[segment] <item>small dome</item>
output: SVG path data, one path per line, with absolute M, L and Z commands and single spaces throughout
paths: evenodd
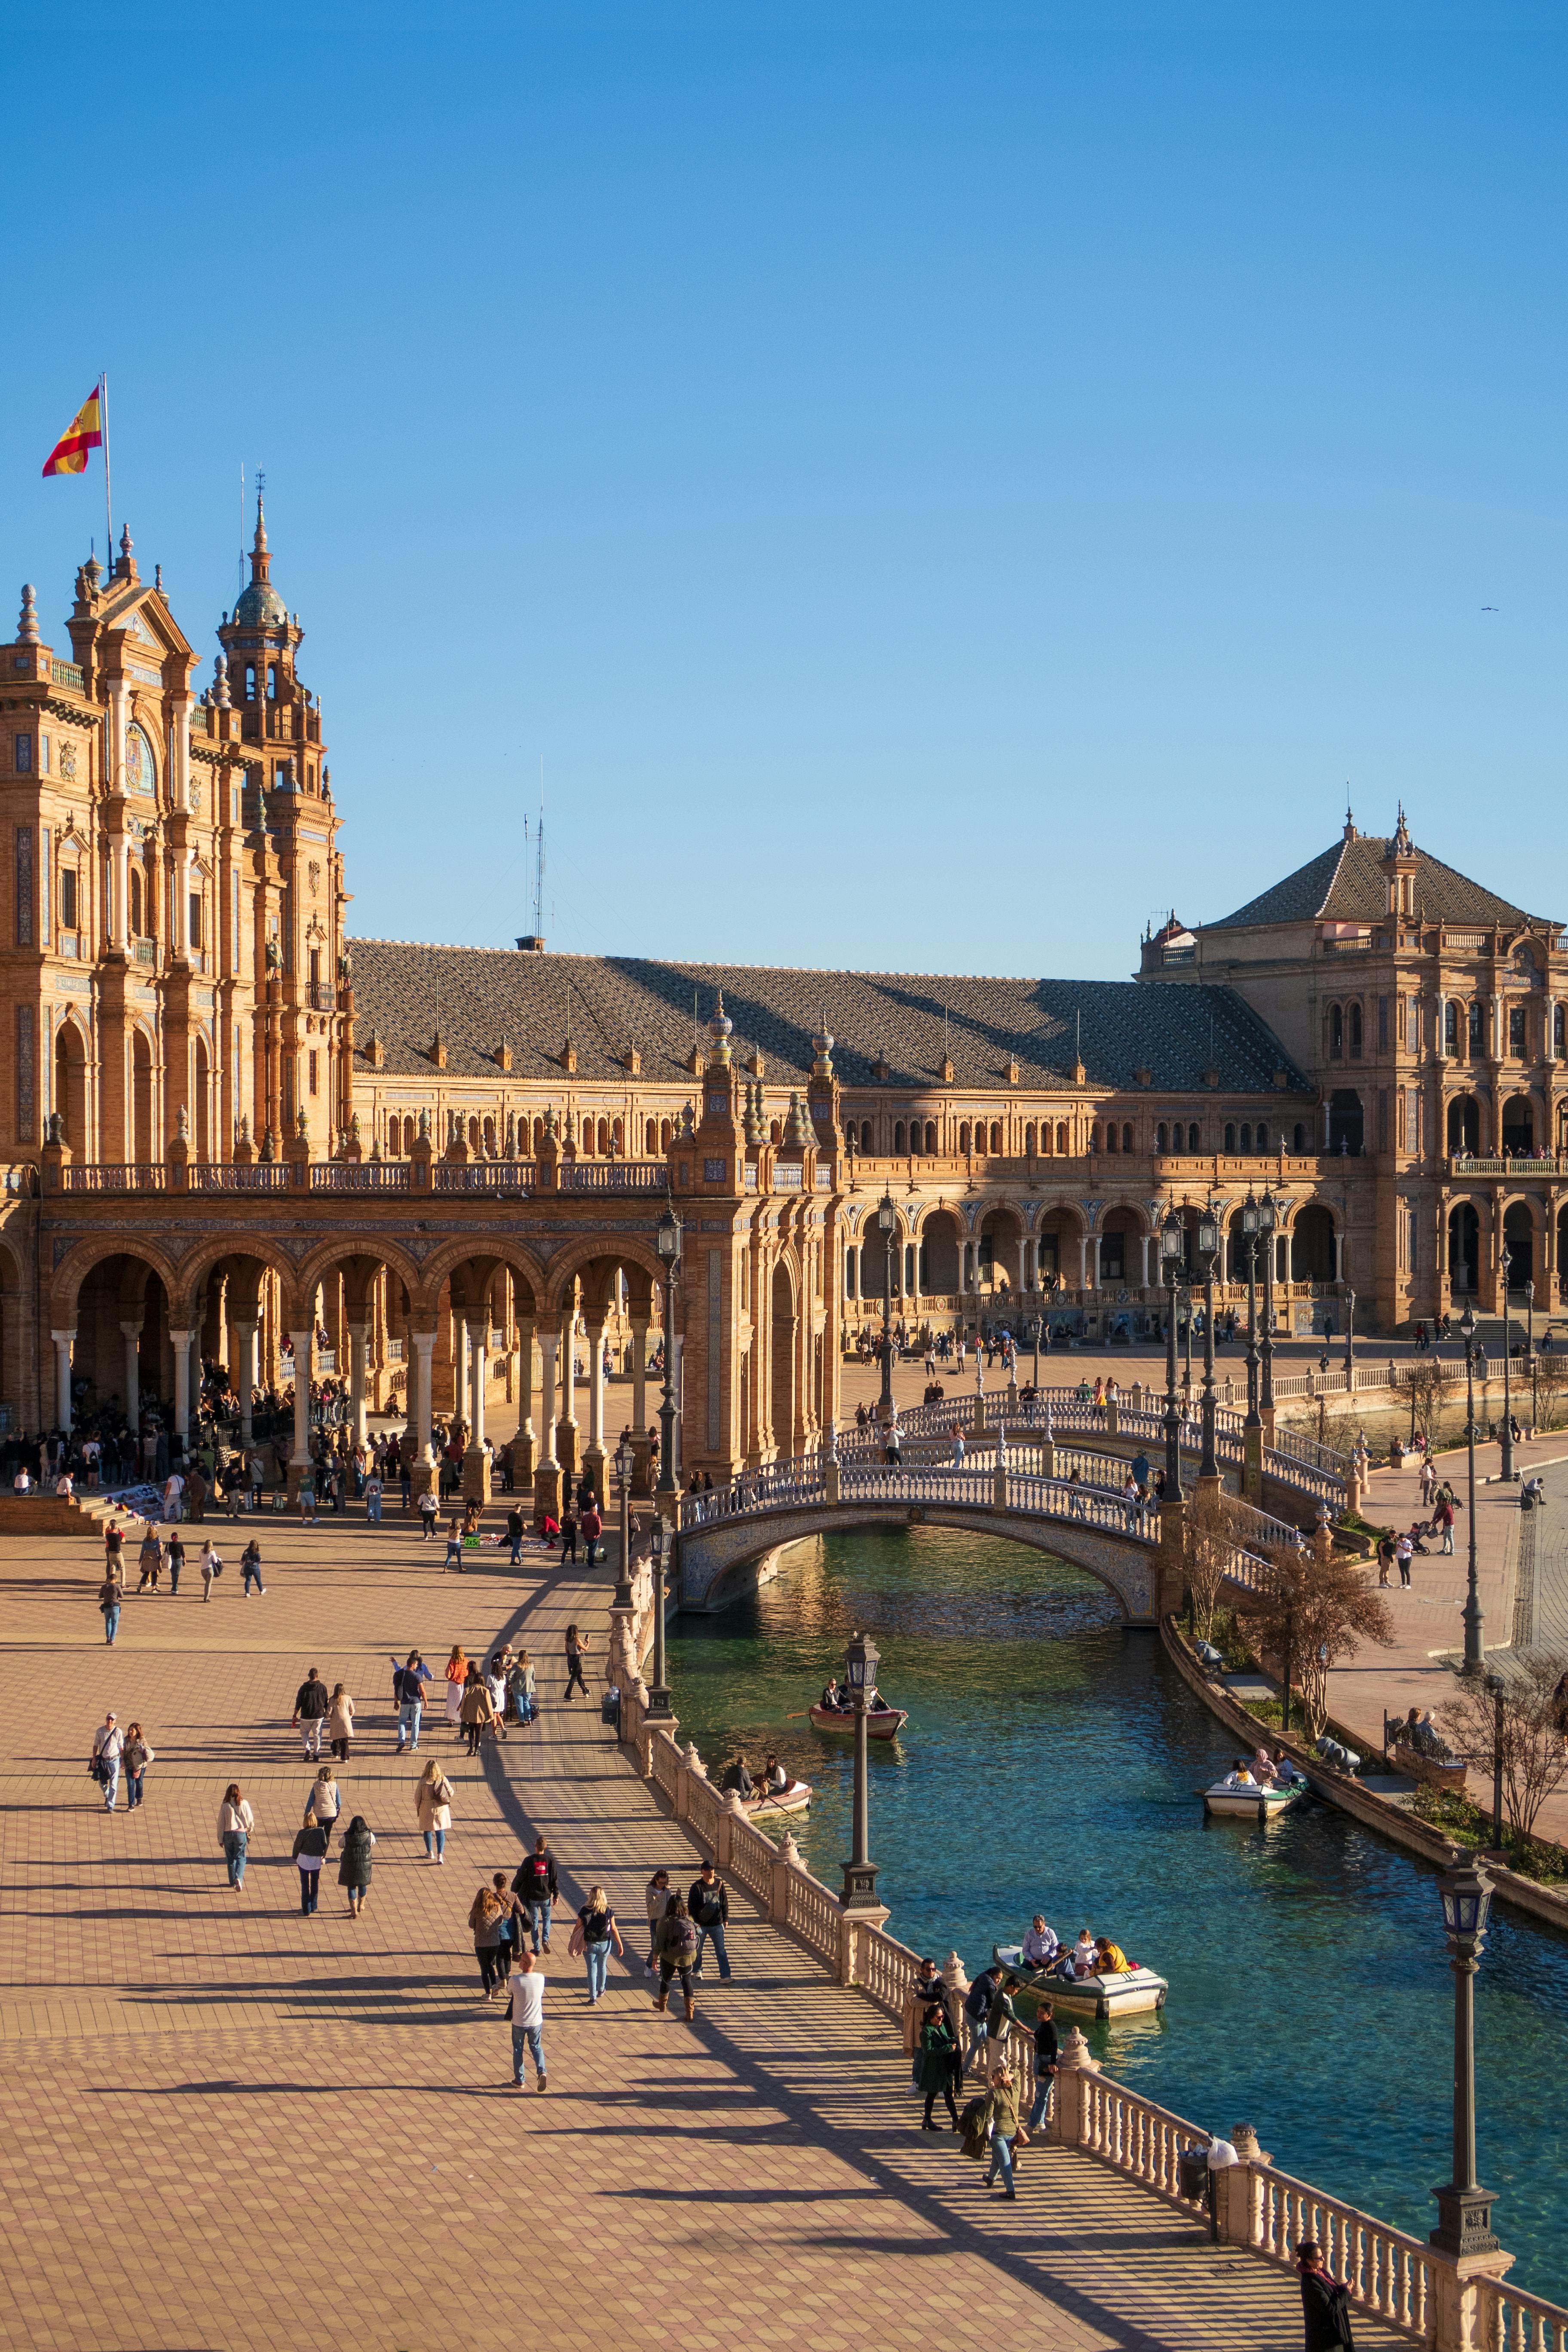
M 239 627 L 255 627 L 287 626 L 287 610 L 284 601 L 269 582 L 257 580 L 242 592 L 234 609 L 234 624 Z

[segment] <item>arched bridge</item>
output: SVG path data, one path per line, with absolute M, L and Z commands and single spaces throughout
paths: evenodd
M 898 1466 L 818 1454 L 748 1472 L 717 1490 L 681 1497 L 679 1587 L 682 1606 L 701 1611 L 721 1605 L 743 1584 L 746 1571 L 771 1551 L 799 1539 L 859 1526 L 928 1525 L 1001 1537 L 1078 1565 L 1109 1587 L 1129 1624 L 1155 1624 L 1162 1603 L 1159 1509 L 1104 1487 L 1014 1466 L 1004 1454 L 992 1465 Z M 1299 1540 L 1296 1529 L 1253 1510 L 1244 1523 L 1247 1545 Z M 1256 1573 L 1256 1555 L 1238 1548 L 1232 1580 L 1245 1586 Z

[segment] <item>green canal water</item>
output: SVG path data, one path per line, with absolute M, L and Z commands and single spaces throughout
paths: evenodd
M 1110 1597 L 1076 1570 L 1006 1543 L 929 1529 L 849 1534 L 793 1549 L 776 1580 L 718 1616 L 680 1621 L 668 1650 L 675 1710 L 714 1775 L 736 1751 L 756 1762 L 766 1746 L 817 1791 L 809 1814 L 790 1823 L 812 1871 L 836 1888 L 849 1843 L 853 1745 L 784 1717 L 816 1698 L 857 1624 L 872 1633 L 882 1653 L 881 1686 L 911 1717 L 899 1742 L 871 1747 L 870 1843 L 892 1935 L 939 1959 L 956 1947 L 971 1974 L 1039 1909 L 1059 1934 L 1104 1933 L 1170 1979 L 1161 2016 L 1086 2028 L 1105 2071 L 1196 2124 L 1222 2130 L 1250 2121 L 1279 2166 L 1424 2239 L 1436 2218 L 1428 2190 L 1448 2178 L 1453 1999 L 1434 1872 L 1317 1803 L 1268 1825 L 1206 1822 L 1194 1792 L 1227 1762 L 1227 1737 L 1186 1689 L 1151 1634 L 1123 1633 Z M 1494 1907 L 1476 2000 L 1480 2177 L 1499 2193 L 1495 2226 L 1515 2258 L 1513 2283 L 1568 2303 L 1568 1941 Z

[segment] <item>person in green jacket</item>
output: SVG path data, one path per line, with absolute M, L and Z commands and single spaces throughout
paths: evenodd
M 1018 2091 L 1011 2068 L 1002 2062 L 993 2067 L 985 2107 L 986 2119 L 990 2127 L 992 2154 L 984 2185 L 988 2190 L 1000 2172 L 1007 2200 L 1015 2200 L 1014 2147 L 1019 2135 Z

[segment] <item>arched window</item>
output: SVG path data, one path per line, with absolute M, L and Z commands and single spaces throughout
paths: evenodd
M 645 1122 L 645 1156 L 650 1160 L 656 1157 L 658 1151 L 658 1133 L 657 1120 L 648 1118 Z
M 1157 1155 L 1165 1155 L 1168 1150 L 1168 1127 L 1163 1121 L 1157 1125 L 1155 1132 L 1155 1150 Z
M 959 1151 L 962 1156 L 969 1156 L 972 1149 L 972 1131 L 969 1122 L 962 1122 L 959 1130 Z
M 1068 1150 L 1068 1126 L 1066 1122 L 1058 1122 L 1056 1130 L 1056 1148 L 1058 1155 L 1066 1156 Z
M 937 1130 L 934 1122 L 927 1122 L 925 1128 L 925 1137 L 924 1149 L 926 1157 L 935 1157 L 937 1152 Z
M 532 1150 L 535 1156 L 542 1152 L 544 1138 L 544 1123 L 542 1117 L 536 1117 L 532 1123 Z
M 1306 1150 L 1306 1130 L 1303 1123 L 1296 1122 L 1293 1129 L 1292 1150 L 1297 1156 L 1304 1156 Z
M 1344 1047 L 1344 1027 L 1342 1009 L 1338 1003 L 1330 1006 L 1328 1013 L 1328 1056 L 1332 1059 L 1342 1058 Z
M 1202 1149 L 1200 1126 L 1196 1122 L 1189 1124 L 1187 1148 L 1190 1154 L 1198 1154 Z
M 906 1124 L 900 1120 L 894 1123 L 894 1156 L 903 1156 L 906 1151 Z
M 256 698 L 256 682 L 257 675 L 255 663 L 245 664 L 244 681 L 244 699 L 248 702 L 254 701 Z
M 1115 1121 L 1107 1121 L 1105 1132 L 1106 1148 L 1108 1152 L 1114 1153 L 1118 1151 L 1120 1140 L 1118 1126 Z
M 612 1127 L 612 1143 L 616 1152 L 625 1153 L 625 1127 L 622 1119 L 618 1118 L 614 1120 Z
M 1043 1154 L 1049 1155 L 1053 1152 L 1054 1129 L 1049 1123 L 1043 1123 L 1040 1129 L 1040 1149 Z
M 1268 1129 L 1267 1124 L 1259 1121 L 1255 1131 L 1255 1149 L 1260 1154 L 1269 1150 Z
M 1349 1032 L 1349 1058 L 1361 1059 L 1363 1051 L 1363 1020 L 1362 1008 L 1359 1003 L 1352 1003 L 1349 1008 L 1348 1026 Z
M 1568 1009 L 1559 1003 L 1553 1009 L 1552 1052 L 1555 1058 L 1563 1058 L 1568 1052 Z
M 1124 1153 L 1131 1153 L 1134 1148 L 1133 1141 L 1133 1129 L 1131 1122 L 1124 1122 L 1122 1131 L 1122 1150 Z
M 1003 1149 L 1001 1123 L 993 1122 L 990 1130 L 990 1152 L 994 1155 L 1000 1155 Z
M 1468 1053 L 1471 1057 L 1480 1056 L 1484 1049 L 1484 1006 L 1479 999 L 1470 1001 L 1468 1009 Z
M 597 1139 L 597 1146 L 599 1156 L 607 1158 L 609 1150 L 610 1130 L 608 1118 L 602 1118 L 598 1121 Z
M 1223 1150 L 1227 1154 L 1233 1154 L 1237 1149 L 1237 1130 L 1234 1124 L 1226 1124 L 1224 1130 Z
M 1508 1021 L 1508 1049 L 1510 1058 L 1522 1059 L 1528 1058 L 1527 1043 L 1527 1020 L 1526 1006 L 1520 1004 L 1509 1007 Z
M 1090 1127 L 1089 1138 L 1089 1150 L 1091 1154 L 1098 1153 L 1101 1148 L 1101 1137 L 1100 1125 L 1097 1121 Z
M 484 1150 L 487 1157 L 496 1157 L 496 1136 L 493 1118 L 487 1117 L 483 1123 L 482 1134 Z
M 1243 1123 L 1240 1129 L 1239 1139 L 1239 1150 L 1244 1155 L 1252 1152 L 1252 1132 L 1250 1123 Z
M 480 1146 L 480 1133 L 479 1118 L 472 1116 L 468 1122 L 468 1140 L 470 1150 L 477 1151 Z
M 873 1150 L 873 1127 L 870 1119 L 866 1119 L 861 1122 L 859 1136 L 860 1149 L 867 1153 L 871 1153 Z
M 659 1136 L 659 1148 L 661 1154 L 668 1152 L 672 1138 L 672 1132 L 670 1121 L 667 1119 L 660 1122 Z M 775 1122 L 773 1132 L 776 1140 L 777 1130 Z
M 277 663 L 269 663 L 267 669 L 268 699 L 277 701 L 279 689 L 278 670 Z
M 1459 1049 L 1460 1008 L 1455 1001 L 1449 1000 L 1445 1003 L 1443 1041 L 1445 1053 L 1451 1056 L 1457 1056 Z

